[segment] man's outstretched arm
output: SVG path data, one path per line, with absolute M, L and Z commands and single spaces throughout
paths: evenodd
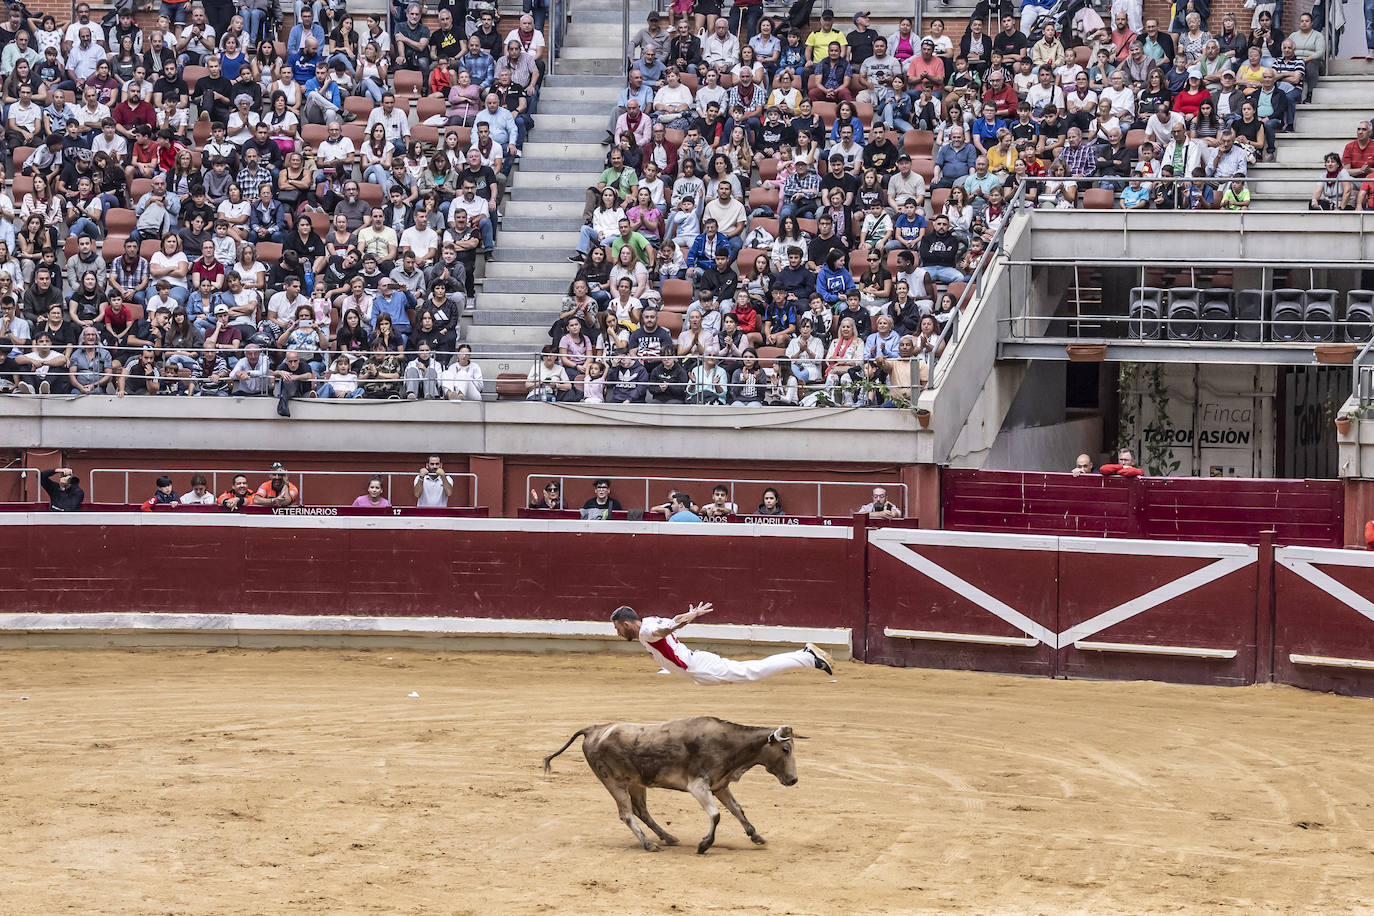
M 673 618 L 671 626 L 666 628 L 666 632 L 671 633 L 692 622 L 701 616 L 711 612 L 713 608 L 710 603 L 702 603 L 700 604 L 691 606 L 688 611 Z

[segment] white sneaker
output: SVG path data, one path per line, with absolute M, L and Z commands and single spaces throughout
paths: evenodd
M 46 381 L 41 382 L 39 386 L 38 393 L 42 395 L 49 395 L 51 392 L 51 388 L 50 383 Z
M 35 393 L 32 385 L 27 382 L 19 382 L 15 388 L 15 392 L 28 395 L 31 395 Z

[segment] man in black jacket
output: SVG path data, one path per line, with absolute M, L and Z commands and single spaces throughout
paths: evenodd
M 49 497 L 51 511 L 67 512 L 80 511 L 84 500 L 84 492 L 79 485 L 79 479 L 69 466 L 42 471 L 40 477 L 41 485 Z
M 666 351 L 661 359 L 650 367 L 648 375 L 646 402 L 651 403 L 684 403 L 688 377 L 687 373 L 671 351 Z

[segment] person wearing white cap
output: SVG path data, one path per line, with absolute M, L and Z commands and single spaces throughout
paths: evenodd
M 834 675 L 833 660 L 826 651 L 809 642 L 804 648 L 759 659 L 740 661 L 725 658 L 710 652 L 689 649 L 675 635 L 676 631 L 713 610 L 711 603 L 701 603 L 690 607 L 688 611 L 673 618 L 655 617 L 641 618 L 630 606 L 621 606 L 614 611 L 610 618 L 618 635 L 628 641 L 639 641 L 664 671 L 690 680 L 701 686 L 748 682 L 791 670 L 819 669 L 829 675 Z

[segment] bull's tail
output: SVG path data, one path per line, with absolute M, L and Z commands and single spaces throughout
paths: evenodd
M 543 767 L 545 773 L 551 772 L 551 761 L 570 747 L 572 743 L 580 737 L 587 735 L 596 726 L 589 726 L 574 733 L 558 750 L 544 758 Z

